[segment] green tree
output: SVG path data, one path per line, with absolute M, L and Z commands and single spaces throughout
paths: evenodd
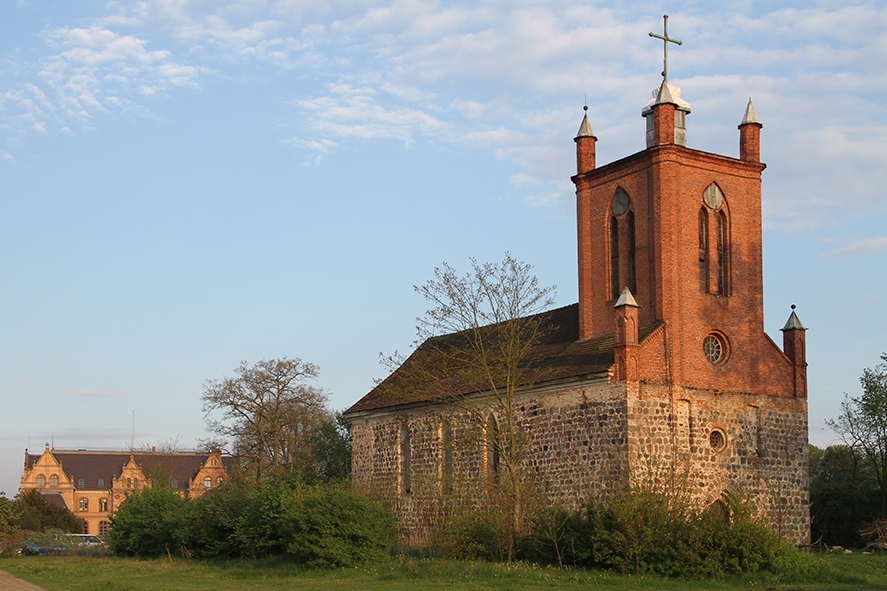
M 15 501 L 9 499 L 5 496 L 5 492 L 0 491 L 0 543 L 17 532 L 19 528 L 18 524 L 21 513 L 21 509 Z
M 880 505 L 880 518 L 887 519 L 887 352 L 880 356 L 883 361 L 874 368 L 865 368 L 860 379 L 863 391 L 860 397 L 852 397 L 845 393 L 845 398 L 841 405 L 841 413 L 837 419 L 827 422 L 845 444 L 858 451 L 873 470 L 878 484 Z
M 75 514 L 68 510 L 65 506 L 49 503 L 41 493 L 35 488 L 17 496 L 16 502 L 20 511 L 18 526 L 22 529 L 42 532 L 51 529 L 57 529 L 73 533 L 82 532 L 82 524 Z
M 235 371 L 235 377 L 206 382 L 202 398 L 209 430 L 221 437 L 233 441 L 235 455 L 241 463 L 244 472 L 257 481 L 269 476 L 298 470 L 313 463 L 311 439 L 319 427 L 332 416 L 326 406 L 327 397 L 323 390 L 307 383 L 317 378 L 319 370 L 316 365 L 297 359 L 284 358 L 261 361 L 250 367 L 244 361 Z M 221 412 L 222 419 L 216 421 L 209 418 L 213 412 Z
M 433 278 L 424 285 L 413 288 L 432 305 L 418 321 L 416 351 L 406 360 L 396 355 L 382 360 L 398 372 L 390 384 L 407 396 L 423 390 L 437 398 L 450 401 L 465 414 L 482 434 L 491 455 L 497 459 L 499 474 L 493 483 L 506 500 L 512 536 L 520 531 L 528 477 L 527 458 L 532 433 L 519 425 L 517 392 L 519 388 L 533 384 L 544 376 L 544 371 L 532 363 L 532 352 L 548 331 L 538 315 L 554 304 L 555 287 L 541 287 L 529 264 L 517 260 L 507 253 L 501 263 L 480 263 L 471 258 L 471 270 L 463 276 L 446 263 L 435 269 Z
M 878 485 L 870 464 L 854 449 L 845 445 L 830 446 L 824 450 L 810 445 L 810 503 L 812 538 L 815 542 L 821 539 L 823 543 L 848 547 L 862 546 L 862 539 L 859 531 L 862 525 L 875 519 L 879 511 Z
M 115 553 L 129 556 L 156 557 L 177 550 L 175 534 L 178 523 L 177 514 L 188 501 L 169 488 L 150 488 L 146 487 L 137 492 L 127 494 L 126 500 L 120 506 L 112 517 L 110 533 Z
M 351 464 L 352 446 L 351 423 L 340 411 L 318 427 L 311 438 L 311 445 L 314 461 L 310 473 L 310 480 L 325 483 L 340 480 L 348 480 L 351 475 Z

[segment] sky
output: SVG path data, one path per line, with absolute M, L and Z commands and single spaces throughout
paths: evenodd
M 684 42 L 669 48 L 669 78 L 690 104 L 688 147 L 737 157 L 740 123 L 750 96 L 762 124 L 765 331 L 778 343 L 792 303 L 807 329 L 810 441 L 821 446 L 837 440 L 824 421 L 837 416 L 844 394 L 860 395 L 859 376 L 887 350 L 887 105 L 887 5 L 882 1 L 577 2 L 388 0 L 8 0 L 0 24 L 0 490 L 17 493 L 26 448 L 124 448 L 170 443 L 186 449 L 208 435 L 200 398 L 207 381 L 231 377 L 238 364 L 286 356 L 316 363 L 332 409 L 347 409 L 386 375 L 378 354 L 409 351 L 426 304 L 414 291 L 444 261 L 467 272 L 470 257 L 497 262 L 508 252 L 532 265 L 542 285 L 556 285 L 558 306 L 577 302 L 574 141 L 586 103 L 597 141 L 598 167 L 644 149 L 644 122 L 640 113 L 661 79 L 662 42 L 651 38 L 669 13 L 669 35 Z

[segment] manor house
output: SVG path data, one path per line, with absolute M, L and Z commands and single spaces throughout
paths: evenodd
M 104 535 L 109 531 L 110 518 L 129 493 L 149 487 L 159 479 L 181 494 L 195 498 L 222 484 L 228 475 L 225 463 L 229 459 L 217 451 L 207 454 L 147 451 L 131 452 L 50 449 L 48 442 L 42 454 L 31 454 L 25 449 L 25 463 L 20 492 L 37 489 L 49 501 L 66 507 L 82 520 L 84 533 Z
M 522 387 L 514 419 L 522 433 L 529 434 L 529 467 L 538 493 L 574 508 L 617 487 L 643 482 L 665 468 L 701 504 L 715 503 L 726 490 L 749 492 L 777 532 L 794 543 L 809 542 L 807 394 L 804 327 L 791 307 L 779 347 L 763 330 L 761 179 L 766 165 L 760 161 L 761 123 L 750 100 L 739 124 L 739 158 L 687 148 L 688 104 L 666 78 L 641 112 L 646 121 L 646 149 L 597 168 L 595 136 L 586 113 L 575 139 L 577 158 L 576 191 L 579 303 L 547 312 L 536 318 L 549 329 L 526 360 L 548 370 L 543 379 Z M 464 483 L 493 481 L 501 469 L 494 450 L 483 437 L 469 437 L 471 430 L 483 430 L 484 420 L 494 427 L 507 419 L 491 410 L 480 421 L 421 383 L 405 396 L 393 387 L 410 362 L 422 363 L 425 344 L 400 368 L 350 408 L 345 415 L 353 421 L 353 478 L 355 483 L 395 499 L 395 506 L 413 541 L 421 542 L 446 509 L 446 500 Z M 478 410 L 489 392 L 464 392 L 478 400 Z

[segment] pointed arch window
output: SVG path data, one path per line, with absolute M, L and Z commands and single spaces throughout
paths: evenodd
M 718 294 L 723 295 L 728 295 L 728 251 L 727 246 L 728 242 L 727 229 L 727 218 L 723 211 L 719 211 L 717 218 L 717 245 L 718 267 Z
M 448 420 L 444 419 L 441 423 L 441 466 L 442 492 L 446 494 L 452 491 L 453 481 L 453 431 Z
M 708 246 L 707 215 L 705 208 L 701 208 L 698 217 L 699 249 L 699 285 L 700 291 L 705 292 L 708 290 L 707 281 L 707 250 Z
M 405 495 L 411 494 L 411 450 L 410 431 L 407 423 L 402 423 L 400 430 L 401 471 L 401 492 Z
M 629 211 L 627 215 L 629 242 L 628 246 L 629 252 L 629 289 L 634 294 L 638 294 L 637 289 L 635 239 L 635 217 L 633 211 Z
M 618 298 L 620 293 L 619 254 L 619 231 L 617 217 L 611 217 L 610 230 L 611 268 L 611 298 Z

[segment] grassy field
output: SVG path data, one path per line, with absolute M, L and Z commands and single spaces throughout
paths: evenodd
M 827 580 L 813 581 L 801 579 L 781 581 L 767 575 L 755 575 L 723 581 L 694 581 L 617 575 L 594 571 L 546 568 L 523 563 L 495 564 L 423 559 L 396 558 L 376 565 L 327 571 L 306 569 L 283 560 L 241 560 L 226 562 L 189 561 L 180 559 L 140 560 L 118 558 L 64 557 L 21 557 L 0 559 L 0 569 L 52 591 L 95 591 L 104 590 L 157 591 L 161 590 L 192 591 L 200 590 L 233 591 L 252 589 L 396 591 L 427 589 L 478 591 L 515 590 L 584 590 L 589 588 L 634 590 L 723 589 L 832 590 L 887 589 L 887 555 L 854 555 L 823 555 L 833 568 Z

